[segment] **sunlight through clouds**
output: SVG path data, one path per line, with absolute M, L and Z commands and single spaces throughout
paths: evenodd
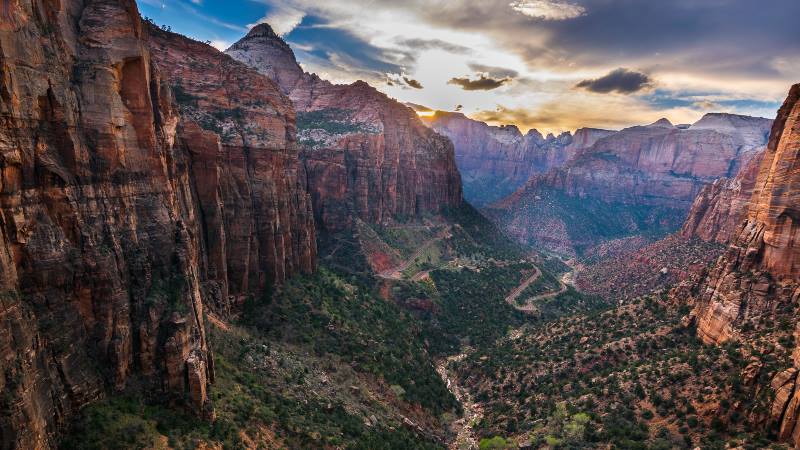
M 545 20 L 564 20 L 576 18 L 586 13 L 585 8 L 579 5 L 571 3 L 553 0 L 521 0 L 510 3 L 512 9 L 524 15 L 534 18 Z

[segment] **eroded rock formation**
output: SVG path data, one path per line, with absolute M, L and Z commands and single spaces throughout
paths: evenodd
M 768 145 L 747 210 L 746 220 L 737 230 L 726 253 L 720 257 L 704 279 L 689 290 L 680 286 L 673 291 L 673 296 L 686 297 L 695 305 L 691 316 L 697 325 L 697 333 L 706 343 L 719 343 L 738 338 L 744 324 L 760 329 L 772 330 L 778 325 L 771 319 L 777 311 L 790 309 L 800 298 L 799 276 L 800 248 L 795 244 L 798 238 L 798 209 L 800 194 L 796 188 L 800 178 L 798 163 L 800 156 L 800 85 L 794 85 L 779 112 L 772 129 Z M 770 412 L 779 439 L 800 445 L 800 397 L 797 384 L 797 369 L 800 365 L 800 353 L 796 348 L 792 357 L 794 366 L 775 375 L 770 386 L 777 392 Z M 800 334 L 795 330 L 795 342 L 800 338 Z
M 758 152 L 734 178 L 721 178 L 705 186 L 695 199 L 679 234 L 685 238 L 697 237 L 703 240 L 726 243 L 733 237 L 736 230 L 745 218 L 763 157 L 763 152 Z
M 496 201 L 510 194 L 525 183 L 532 175 L 545 172 L 552 168 L 561 166 L 579 150 L 591 146 L 599 139 L 614 133 L 613 131 L 588 128 L 582 128 L 576 131 L 574 136 L 568 132 L 555 136 L 549 133 L 545 138 L 534 128 L 524 135 L 513 125 L 497 127 L 471 119 L 460 113 L 437 111 L 434 115 L 424 119 L 432 128 L 441 134 L 450 138 L 454 145 L 456 160 L 462 176 L 465 198 L 474 204 L 480 205 Z
M 314 229 L 294 140 L 294 115 L 290 102 L 270 80 L 204 45 L 153 30 L 152 41 L 133 0 L 70 0 L 61 2 L 23 0 L 7 3 L 0 33 L 0 249 L 0 435 L 1 448 L 52 448 L 55 434 L 79 408 L 107 392 L 132 386 L 160 394 L 203 415 L 214 414 L 205 392 L 214 375 L 213 360 L 204 335 L 204 308 L 227 308 L 228 295 L 257 295 L 267 284 L 314 267 Z M 176 90 L 176 76 L 184 81 Z
M 455 162 L 452 142 L 423 125 L 414 111 L 361 81 L 348 85 L 337 85 L 303 72 L 295 60 L 290 48 L 264 23 L 255 27 L 242 39 L 227 50 L 227 54 L 274 79 L 291 98 L 298 112 L 298 138 L 304 146 L 302 157 L 305 165 L 316 218 L 323 229 L 336 230 L 350 226 L 354 217 L 372 223 L 383 223 L 405 218 L 415 217 L 427 212 L 435 213 L 462 202 L 461 181 Z
M 556 251 L 568 253 L 611 237 L 642 232 L 674 230 L 679 227 L 698 192 L 707 184 L 722 176 L 732 177 L 764 146 L 771 120 L 724 114 L 708 114 L 691 126 L 677 128 L 664 118 L 650 125 L 632 127 L 599 139 L 591 147 L 581 150 L 563 166 L 533 177 L 511 196 L 491 206 L 490 212 L 500 225 L 520 241 L 539 244 Z M 591 217 L 583 217 L 588 210 Z

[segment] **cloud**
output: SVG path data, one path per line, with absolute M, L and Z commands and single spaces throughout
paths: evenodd
M 448 84 L 459 85 L 463 90 L 470 91 L 486 91 L 495 89 L 511 81 L 511 77 L 501 78 L 494 78 L 488 77 L 481 73 L 478 78 L 474 80 L 467 77 L 457 77 L 451 78 L 448 82 Z
M 704 111 L 710 111 L 712 110 L 717 111 L 722 109 L 721 105 L 715 102 L 708 100 L 700 100 L 692 103 L 691 105 L 693 108 Z
M 555 21 L 572 19 L 584 15 L 586 12 L 585 8 L 579 5 L 567 2 L 555 0 L 519 0 L 508 4 L 513 10 L 519 13 L 532 18 L 544 20 L 553 20 Z
M 519 73 L 513 69 L 509 69 L 505 68 L 486 65 L 479 63 L 468 63 L 468 67 L 475 72 L 479 73 L 483 73 L 491 77 L 498 78 L 514 78 L 518 77 Z
M 409 78 L 404 76 L 403 79 L 409 87 L 411 87 L 415 89 L 423 89 L 423 87 L 421 83 L 417 80 Z
M 647 74 L 622 68 L 618 68 L 601 77 L 594 79 L 588 79 L 581 81 L 574 86 L 596 93 L 605 93 L 616 92 L 624 94 L 630 94 L 647 88 L 652 86 L 653 80 Z
M 411 39 L 402 39 L 397 41 L 398 44 L 411 49 L 419 51 L 437 49 L 444 50 L 456 54 L 467 54 L 471 51 L 469 47 L 451 43 L 440 39 L 429 39 L 413 38 Z
M 274 32 L 280 36 L 284 36 L 294 30 L 302 21 L 305 16 L 305 12 L 290 6 L 282 4 L 272 4 L 269 12 L 256 23 L 249 24 L 247 28 L 251 28 L 259 23 L 269 23 Z

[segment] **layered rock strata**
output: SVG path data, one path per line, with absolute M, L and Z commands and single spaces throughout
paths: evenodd
M 733 177 L 765 144 L 771 120 L 724 114 L 709 114 L 691 126 L 678 128 L 664 119 L 647 126 L 632 127 L 599 139 L 591 147 L 581 150 L 563 166 L 532 177 L 526 184 L 504 200 L 491 205 L 490 212 L 502 227 L 521 241 L 545 246 L 553 250 L 570 253 L 579 247 L 628 234 L 673 230 L 679 228 L 695 197 L 704 186 L 723 176 Z M 580 222 L 587 212 L 596 217 L 589 225 Z M 540 223 L 543 216 L 551 217 L 547 224 Z M 576 238 L 587 242 L 573 242 Z
M 134 389 L 159 395 L 208 417 L 213 414 L 206 390 L 214 376 L 213 359 L 204 334 L 204 310 L 228 305 L 228 294 L 257 295 L 269 284 L 314 267 L 314 229 L 294 140 L 295 128 L 291 103 L 270 80 L 206 46 L 154 31 L 152 36 L 140 19 L 134 0 L 69 0 L 61 2 L 23 0 L 7 3 L 0 33 L 0 313 L 0 436 L 1 448 L 47 448 L 55 446 L 55 437 L 77 410 L 111 390 Z M 174 75 L 184 80 L 177 90 Z
M 457 206 L 462 202 L 461 181 L 455 161 L 452 142 L 423 125 L 413 110 L 381 93 L 363 81 L 347 85 L 337 85 L 302 71 L 288 45 L 264 23 L 255 27 L 243 38 L 225 52 L 231 56 L 275 80 L 292 100 L 297 111 L 298 137 L 304 148 L 301 155 L 307 172 L 308 187 L 313 199 L 315 217 L 322 228 L 333 231 L 351 227 L 355 218 L 371 223 L 384 223 L 411 218 Z
M 734 178 L 721 178 L 705 186 L 694 200 L 680 233 L 681 237 L 688 238 L 696 237 L 706 241 L 713 241 L 721 243 L 726 243 L 733 237 L 736 230 L 746 217 L 750 199 L 754 190 L 759 170 L 763 157 L 763 152 L 758 152 Z
M 777 325 L 771 318 L 779 311 L 790 309 L 800 300 L 800 251 L 797 247 L 800 194 L 796 188 L 800 179 L 800 85 L 794 85 L 780 110 L 771 131 L 768 145 L 747 210 L 746 219 L 736 232 L 726 253 L 720 257 L 707 276 L 688 292 L 679 287 L 672 294 L 676 296 L 687 296 L 694 305 L 692 317 L 696 323 L 698 336 L 708 343 L 722 343 L 742 336 L 742 327 L 746 324 L 759 330 L 774 331 Z M 800 446 L 800 396 L 797 384 L 797 372 L 800 365 L 800 353 L 796 347 L 791 359 L 794 366 L 780 372 L 772 378 L 771 385 L 776 394 L 772 403 L 771 416 L 778 439 Z M 795 346 L 800 336 L 800 329 L 795 329 Z
M 456 160 L 463 179 L 465 198 L 474 204 L 480 205 L 496 201 L 510 194 L 525 183 L 532 175 L 545 172 L 552 168 L 561 166 L 579 150 L 593 145 L 598 139 L 610 135 L 614 131 L 588 128 L 582 128 L 576 131 L 574 137 L 569 131 L 556 136 L 549 134 L 545 137 L 535 129 L 529 130 L 524 136 L 516 126 L 491 126 L 485 123 L 471 119 L 460 113 L 436 111 L 434 115 L 423 119 L 430 126 L 439 133 L 450 138 L 454 144 Z

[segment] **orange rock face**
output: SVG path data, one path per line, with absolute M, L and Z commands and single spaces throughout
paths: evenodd
M 316 254 L 314 225 L 310 197 L 305 190 L 305 171 L 299 162 L 294 122 L 295 115 L 291 102 L 272 81 L 209 46 L 150 26 L 149 46 L 153 59 L 174 91 L 181 117 L 178 129 L 178 143 L 187 156 L 193 177 L 193 188 L 204 215 L 205 227 L 197 232 L 204 235 L 205 250 L 210 257 L 203 261 L 200 269 L 206 280 L 215 282 L 234 297 L 261 292 L 269 283 L 282 281 L 290 274 L 313 271 Z
M 413 110 L 388 97 L 362 81 L 347 85 L 335 85 L 302 71 L 288 47 L 265 23 L 251 29 L 249 34 L 225 52 L 233 58 L 251 66 L 263 74 L 273 78 L 291 98 L 297 111 L 298 137 L 304 148 L 301 155 L 305 165 L 316 218 L 323 229 L 336 230 L 350 226 L 355 217 L 371 223 L 385 223 L 400 218 L 415 217 L 426 212 L 436 212 L 462 203 L 461 181 L 455 162 L 452 143 L 424 125 Z
M 739 336 L 739 325 L 758 317 L 766 317 L 777 308 L 797 302 L 800 297 L 800 272 L 797 267 L 800 250 L 795 244 L 798 234 L 796 223 L 800 195 L 795 187 L 800 180 L 798 161 L 800 157 L 800 85 L 794 85 L 791 90 L 775 121 L 747 210 L 746 219 L 736 232 L 729 248 L 703 280 L 690 291 L 690 301 L 696 302 L 693 312 L 697 325 L 697 333 L 706 343 L 720 343 Z M 800 445 L 800 397 L 797 393 L 797 369 L 800 365 L 800 353 L 795 351 L 793 358 L 794 367 L 779 373 L 773 378 L 772 387 L 776 393 L 771 414 L 779 439 Z M 683 291 L 677 290 L 672 295 L 682 295 Z M 800 336 L 796 330 L 795 341 Z
M 764 153 L 759 151 L 733 179 L 721 178 L 704 187 L 695 199 L 679 235 L 686 238 L 697 237 L 706 241 L 713 241 L 726 244 L 733 237 L 735 232 L 747 215 L 750 199 L 752 195 Z
M 54 445 L 53 436 L 79 408 L 110 390 L 139 385 L 208 417 L 212 414 L 206 385 L 214 380 L 213 359 L 204 336 L 204 307 L 226 308 L 229 294 L 256 294 L 267 284 L 314 267 L 314 228 L 295 145 L 294 114 L 289 100 L 268 79 L 206 46 L 159 32 L 150 37 L 133 0 L 112 0 L 44 2 L 21 0 L 7 4 L 12 21 L 0 28 L 0 161 L 0 393 L 0 432 L 3 448 L 48 448 Z M 258 90 L 258 98 L 246 95 L 243 89 Z M 176 75 L 186 82 L 174 90 Z
M 800 85 L 795 85 L 778 114 L 770 138 L 747 209 L 746 220 L 738 229 L 727 252 L 718 261 L 700 287 L 695 311 L 698 322 L 698 334 L 707 342 L 721 342 L 731 338 L 735 333 L 735 325 L 753 315 L 758 314 L 771 302 L 790 299 L 799 275 L 796 267 L 799 250 L 794 246 L 797 230 L 791 218 L 798 205 L 797 193 L 792 188 L 800 179 L 800 172 L 794 167 L 800 151 Z

